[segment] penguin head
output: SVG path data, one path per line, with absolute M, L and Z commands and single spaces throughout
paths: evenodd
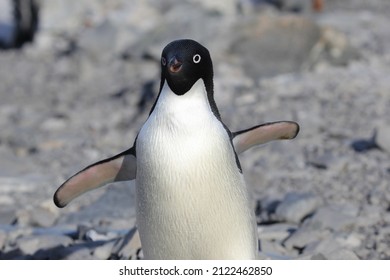
M 200 79 L 203 79 L 208 93 L 212 92 L 213 84 L 213 68 L 211 58 L 208 50 L 196 41 L 188 39 L 174 41 L 168 44 L 163 50 L 161 58 L 162 82 L 166 81 L 173 92 L 178 95 L 183 95 L 190 90 L 193 85 Z

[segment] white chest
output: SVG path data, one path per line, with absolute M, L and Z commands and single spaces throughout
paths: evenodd
M 165 85 L 154 110 L 138 135 L 136 147 L 137 157 L 137 219 L 144 253 L 146 258 L 252 258 L 255 251 L 256 243 L 252 210 L 245 184 L 236 163 L 234 151 L 227 132 L 220 121 L 211 112 L 203 83 L 200 79 L 187 94 L 180 96 L 175 95 Z

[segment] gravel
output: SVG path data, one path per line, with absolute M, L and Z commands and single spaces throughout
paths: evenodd
M 300 133 L 295 140 L 270 143 L 239 156 L 246 180 L 253 191 L 262 259 L 390 259 L 390 150 L 389 146 L 390 70 L 390 6 L 387 0 L 368 1 L 328 0 L 322 13 L 316 13 L 306 7 L 299 13 L 262 4 L 258 6 L 256 1 L 215 1 L 186 1 L 179 4 L 170 0 L 125 1 L 120 0 L 104 4 L 72 0 L 41 0 L 40 28 L 33 43 L 24 45 L 22 49 L 0 51 L 0 87 L 0 259 L 143 259 L 142 250 L 135 224 L 135 196 L 134 183 L 117 183 L 82 196 L 63 209 L 56 209 L 52 201 L 53 193 L 64 180 L 87 165 L 129 148 L 152 106 L 159 84 L 159 58 L 162 48 L 174 38 L 189 37 L 199 41 L 209 48 L 213 59 L 215 75 L 215 97 L 225 123 L 232 131 L 241 130 L 259 123 L 281 120 L 295 120 L 301 125 Z M 193 13 L 187 17 L 182 14 L 190 9 Z

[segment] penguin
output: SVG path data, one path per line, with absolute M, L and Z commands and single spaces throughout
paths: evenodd
M 59 207 L 63 207 L 83 193 L 112 182 L 132 180 L 136 181 L 136 219 L 145 259 L 256 259 L 258 241 L 254 211 L 249 190 L 245 183 L 238 155 L 252 147 L 274 140 L 295 138 L 299 130 L 299 125 L 291 121 L 282 121 L 263 124 L 247 129 L 235 132 L 231 132 L 222 120 L 214 99 L 213 80 L 213 66 L 209 51 L 198 42 L 188 39 L 172 41 L 163 49 L 161 57 L 161 77 L 159 93 L 146 121 L 141 128 L 131 148 L 117 155 L 90 165 L 64 182 L 54 194 L 54 203 Z
M 39 22 L 40 2 L 36 0 L 0 0 L 0 49 L 21 48 L 25 43 L 32 42 L 38 29 Z

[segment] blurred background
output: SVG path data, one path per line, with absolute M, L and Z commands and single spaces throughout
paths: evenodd
M 117 183 L 84 195 L 63 209 L 57 209 L 52 201 L 53 193 L 64 180 L 89 164 L 116 154 L 130 147 L 147 116 L 158 91 L 160 76 L 160 54 L 165 45 L 176 38 L 192 38 L 209 48 L 214 64 L 215 97 L 224 122 L 233 131 L 244 129 L 260 123 L 282 120 L 294 120 L 300 124 L 301 130 L 296 140 L 275 142 L 252 150 L 240 156 L 247 183 L 253 191 L 262 258 L 284 259 L 390 259 L 390 33 L 390 2 L 386 0 L 226 0 L 222 1 L 190 0 L 183 1 L 163 0 L 0 0 L 0 259 L 111 259 L 142 258 L 139 241 L 133 231 L 127 232 L 135 226 L 134 183 Z

